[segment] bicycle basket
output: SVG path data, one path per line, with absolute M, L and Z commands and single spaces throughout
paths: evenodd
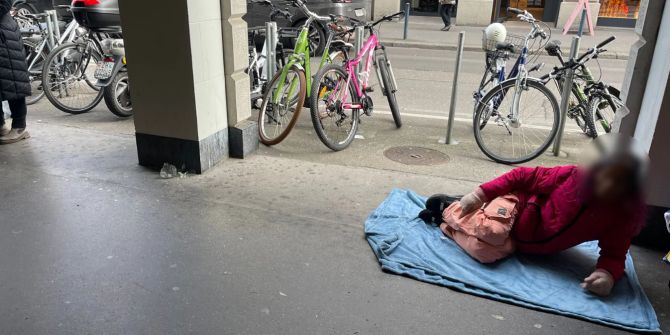
M 505 42 L 514 45 L 514 53 L 517 54 L 521 52 L 521 50 L 524 46 L 525 36 L 512 34 L 508 32 L 505 39 Z M 482 49 L 488 53 L 498 53 L 496 46 L 498 42 L 496 40 L 488 39 L 486 38 L 486 34 L 483 30 L 482 39 Z

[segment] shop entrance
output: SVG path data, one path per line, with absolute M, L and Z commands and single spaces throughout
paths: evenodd
M 439 7 L 439 0 L 400 0 L 400 9 L 404 11 L 405 3 L 410 3 L 410 7 L 411 15 L 426 16 L 437 16 L 439 15 L 438 11 Z M 452 12 L 452 16 L 455 17 L 457 8 L 457 5 Z M 464 0 L 462 1 L 468 1 Z
M 497 0 L 495 3 L 495 14 L 494 14 L 499 21 L 506 19 L 514 20 L 515 16 L 507 15 L 507 8 L 512 7 L 524 10 L 526 10 L 530 13 L 536 18 L 540 19 L 544 19 L 545 9 L 545 0 Z

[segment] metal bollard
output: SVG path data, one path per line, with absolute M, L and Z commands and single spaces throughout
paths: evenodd
M 54 29 L 56 40 L 60 41 L 61 35 L 59 25 L 59 21 L 57 11 L 53 10 L 51 10 L 50 9 L 49 14 L 51 17 Z
M 463 30 L 459 34 L 457 53 L 456 64 L 452 86 L 451 99 L 448 121 L 447 132 L 445 142 L 445 144 L 452 144 L 450 145 L 458 144 L 458 142 L 452 138 L 452 133 L 454 120 L 456 111 L 457 99 L 457 91 L 463 53 L 465 33 Z
M 403 34 L 403 39 L 406 40 L 408 36 L 408 27 L 410 12 L 410 2 L 406 2 L 404 11 L 405 13 L 404 27 Z
M 559 156 L 560 152 L 561 143 L 565 126 L 571 93 L 574 76 L 574 70 L 568 68 L 566 75 L 565 81 L 563 84 L 561 95 L 559 128 L 554 142 L 553 151 L 553 156 Z M 580 37 L 574 35 L 572 42 L 570 53 L 570 60 L 576 59 L 578 55 L 580 46 Z
M 276 61 L 277 32 L 277 27 L 276 22 L 266 22 L 265 32 L 266 32 L 265 44 L 266 56 L 265 67 L 268 81 L 272 79 L 275 75 L 277 66 Z
M 584 25 L 586 21 L 587 15 L 587 11 L 585 7 L 582 11 L 582 13 L 578 31 L 578 36 L 581 37 L 582 37 L 583 33 Z
M 354 48 L 356 51 L 356 56 L 358 56 L 358 53 L 361 49 L 363 45 L 364 35 L 365 35 L 365 31 L 363 26 L 357 26 L 355 29 L 355 41 Z M 356 66 L 355 70 L 359 77 L 358 78 L 359 82 L 362 79 L 360 78 L 361 72 L 361 65 L 362 61 L 356 65 Z
M 45 13 L 47 14 L 46 18 L 45 16 L 48 39 L 47 41 L 50 47 L 51 48 L 55 48 L 56 44 L 56 41 L 55 36 L 56 32 L 54 31 L 58 30 L 58 22 L 53 22 L 53 17 L 50 12 L 54 12 L 52 11 L 45 11 Z

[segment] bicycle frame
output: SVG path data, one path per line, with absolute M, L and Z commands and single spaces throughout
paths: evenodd
M 311 92 L 310 88 L 312 84 L 311 57 L 309 47 L 309 28 L 314 19 L 310 16 L 303 26 L 298 36 L 294 51 L 294 53 L 290 56 L 286 66 L 282 69 L 279 83 L 273 94 L 273 103 L 277 103 L 281 92 L 284 87 L 284 83 L 289 69 L 294 65 L 296 65 L 305 72 L 307 92 L 306 93 L 306 98 L 311 97 Z M 333 33 L 330 33 L 322 56 L 319 65 L 319 69 L 329 61 L 329 48 L 333 37 Z M 291 84 L 288 94 L 292 97 L 298 83 L 295 79 Z
M 58 40 L 52 43 L 53 37 L 56 37 L 53 29 L 58 29 L 58 27 L 47 28 L 47 32 L 39 46 L 35 51 L 35 54 L 38 55 L 48 46 L 51 50 L 67 41 L 69 42 L 73 41 L 76 36 L 76 30 L 79 26 L 75 19 L 70 23 L 69 23 L 66 29 L 63 33 Z M 34 65 L 37 59 L 36 56 L 28 66 L 29 72 Z M 46 24 L 49 26 L 53 25 L 49 19 Z
M 343 101 L 346 101 L 348 90 L 345 89 L 353 79 L 356 96 L 360 99 L 363 95 L 363 90 L 368 87 L 369 79 L 370 65 L 373 63 L 374 51 L 378 48 L 379 42 L 375 34 L 370 34 L 363 46 L 359 51 L 357 57 L 346 62 L 345 66 L 348 76 L 344 91 Z M 342 108 L 345 109 L 359 109 L 363 108 L 362 103 L 354 104 L 344 102 Z M 359 73 L 355 72 L 358 66 L 363 60 L 365 56 L 365 66 L 363 71 Z M 362 82 L 359 81 L 359 75 L 363 76 Z M 338 88 L 336 85 L 336 91 Z

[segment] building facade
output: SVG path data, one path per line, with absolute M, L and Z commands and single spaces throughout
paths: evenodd
M 557 26 L 564 24 L 579 0 L 459 0 L 458 7 L 467 7 L 465 11 L 466 21 L 460 24 L 487 24 L 494 21 L 508 18 L 506 8 L 510 6 L 530 11 L 535 17 L 547 22 L 553 23 Z M 602 26 L 635 27 L 639 13 L 641 0 L 590 0 L 590 4 L 594 22 Z M 376 2 L 399 2 L 397 9 L 404 8 L 405 3 L 409 3 L 413 15 L 437 15 L 439 6 L 439 0 L 372 0 Z M 479 19 L 472 23 L 467 8 L 476 9 Z M 482 8 L 490 8 L 490 12 L 482 10 Z

